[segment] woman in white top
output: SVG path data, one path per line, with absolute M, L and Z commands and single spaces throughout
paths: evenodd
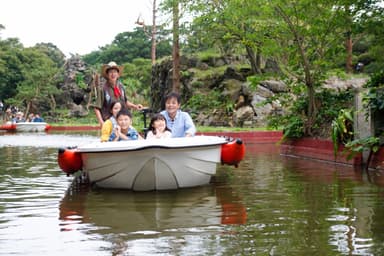
M 156 139 L 167 138 L 171 138 L 172 136 L 171 130 L 167 127 L 166 120 L 164 116 L 160 114 L 155 114 L 151 119 L 149 126 L 149 130 L 146 136 L 146 139 Z

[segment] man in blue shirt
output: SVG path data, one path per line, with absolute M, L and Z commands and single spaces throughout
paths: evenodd
M 196 128 L 190 115 L 186 112 L 180 111 L 181 102 L 180 104 L 181 99 L 179 94 L 172 92 L 166 96 L 165 101 L 165 110 L 160 113 L 165 117 L 167 122 L 167 127 L 172 131 L 172 137 L 190 137 L 194 136 L 196 132 Z
M 41 118 L 39 114 L 36 114 L 32 120 L 32 122 L 44 122 L 44 119 L 42 117 Z

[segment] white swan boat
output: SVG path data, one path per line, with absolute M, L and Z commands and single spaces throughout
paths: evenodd
M 104 188 L 127 189 L 138 191 L 159 190 L 165 190 L 199 186 L 208 184 L 211 178 L 216 172 L 217 163 L 235 164 L 223 161 L 222 156 L 222 146 L 229 145 L 227 140 L 223 137 L 213 136 L 197 136 L 188 138 L 179 138 L 148 140 L 143 140 L 112 142 L 97 142 L 77 147 L 74 149 L 59 149 L 58 161 L 62 170 L 68 174 L 81 170 L 86 175 L 90 182 Z M 240 143 L 235 143 L 240 150 L 241 157 L 240 161 L 244 155 L 244 146 L 240 139 Z M 238 154 L 234 150 L 233 154 Z

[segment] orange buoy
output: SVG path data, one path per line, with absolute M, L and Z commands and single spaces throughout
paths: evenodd
M 13 124 L 6 124 L 0 125 L 0 130 L 13 131 L 17 130 L 16 129 L 16 124 L 12 123 Z
M 68 175 L 76 172 L 82 169 L 82 163 L 81 154 L 76 151 L 76 149 L 70 148 L 60 148 L 58 151 L 58 163 L 60 167 L 64 172 L 68 174 Z
M 47 124 L 46 123 L 45 131 L 49 131 L 51 129 L 51 125 Z
M 230 141 L 227 143 L 222 145 L 221 148 L 221 163 L 224 164 L 233 165 L 237 168 L 239 163 L 244 157 L 245 153 L 245 146 L 243 142 L 240 138 L 237 138 L 237 139 Z

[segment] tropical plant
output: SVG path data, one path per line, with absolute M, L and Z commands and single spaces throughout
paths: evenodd
M 353 111 L 350 109 L 344 109 L 340 110 L 339 115 L 332 121 L 331 128 L 331 134 L 333 145 L 335 158 L 336 158 L 340 143 L 346 144 L 346 143 L 350 142 L 353 138 L 354 133 L 353 132 Z
M 368 90 L 366 94 L 365 94 L 363 98 L 364 106 L 365 108 L 371 110 L 366 112 L 367 119 L 369 115 L 384 109 L 384 72 L 383 70 L 374 74 L 373 74 L 370 80 L 365 86 Z
M 353 140 L 346 143 L 345 146 L 344 152 L 348 155 L 345 157 L 349 160 L 356 156 L 356 154 L 362 153 L 364 151 L 369 149 L 369 153 L 366 165 L 366 170 L 368 170 L 373 153 L 376 153 L 380 148 L 380 138 L 372 136 L 370 136 L 365 138 Z

